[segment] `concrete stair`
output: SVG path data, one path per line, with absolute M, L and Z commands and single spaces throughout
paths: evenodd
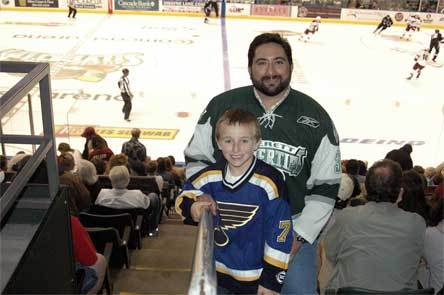
M 159 231 L 157 235 L 153 237 L 144 237 L 142 244 L 142 249 L 136 249 L 131 252 L 131 265 L 130 269 L 123 269 L 112 272 L 114 287 L 114 293 L 124 295 L 147 294 L 186 294 L 189 285 L 195 242 L 197 231 L 197 227 L 193 226 L 184 225 L 178 215 L 174 213 L 163 217 L 163 221 L 159 226 Z

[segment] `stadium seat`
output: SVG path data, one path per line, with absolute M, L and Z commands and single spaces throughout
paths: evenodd
M 102 215 L 97 215 L 81 212 L 79 218 L 81 222 L 88 230 L 98 252 L 104 254 L 105 246 L 109 241 L 113 241 L 113 249 L 110 261 L 108 261 L 110 265 L 115 267 L 120 268 L 124 265 L 129 269 L 130 263 L 130 259 L 128 245 L 129 238 L 131 231 L 131 226 L 127 224 L 132 222 L 131 214 L 112 215 L 108 216 Z M 101 229 L 102 231 L 98 230 L 94 231 L 89 231 L 92 229 Z

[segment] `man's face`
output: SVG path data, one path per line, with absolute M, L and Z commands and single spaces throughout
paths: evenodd
M 292 68 L 288 60 L 284 50 L 281 46 L 275 43 L 265 43 L 256 48 L 252 64 L 249 68 L 250 77 L 255 88 L 260 92 L 267 96 L 276 96 L 285 90 L 290 84 Z

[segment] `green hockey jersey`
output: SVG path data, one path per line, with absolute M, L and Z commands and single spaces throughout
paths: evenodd
M 220 116 L 228 109 L 242 109 L 250 112 L 256 116 L 261 126 L 262 140 L 259 148 L 256 152 L 256 157 L 278 169 L 284 176 L 289 195 L 294 231 L 311 243 L 315 240 L 331 214 L 339 187 L 341 170 L 339 146 L 339 139 L 333 123 L 326 111 L 312 98 L 294 89 L 289 89 L 288 96 L 270 111 L 266 112 L 252 85 L 235 89 L 222 93 L 211 100 L 202 114 L 199 120 L 192 138 L 185 152 L 187 178 L 223 157 L 217 146 L 215 136 L 215 126 Z

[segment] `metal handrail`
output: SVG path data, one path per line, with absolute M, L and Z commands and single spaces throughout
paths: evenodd
M 204 209 L 199 225 L 193 262 L 190 285 L 188 292 L 189 295 L 199 295 L 204 294 L 209 295 L 213 295 L 217 294 L 217 281 L 213 254 L 214 242 L 214 238 L 213 217 L 208 209 Z
M 24 167 L 11 184 L 0 199 L 0 221 L 4 218 L 35 171 L 42 161 L 46 158 L 49 189 L 49 198 L 52 199 L 56 196 L 59 187 L 58 168 L 56 158 L 55 142 L 50 80 L 50 67 L 48 63 L 0 61 L 0 72 L 13 73 L 28 73 L 0 98 L 0 141 L 4 150 L 4 143 L 29 144 L 39 144 L 37 151 L 33 154 Z M 3 134 L 4 129 L 1 125 L 1 121 L 13 107 L 19 103 L 37 84 L 39 85 L 41 108 L 44 112 L 42 113 L 43 135 L 27 135 Z

